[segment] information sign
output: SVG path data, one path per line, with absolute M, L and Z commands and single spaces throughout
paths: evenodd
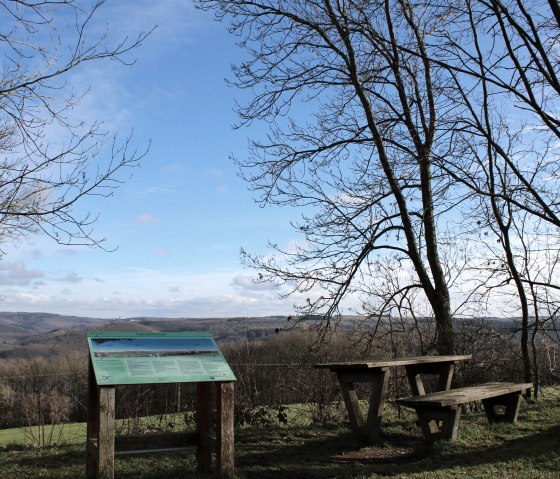
M 236 381 L 235 376 L 214 340 L 209 333 L 201 332 L 147 333 L 118 332 L 91 332 L 86 335 L 97 384 L 101 386 L 106 385 L 220 381 Z

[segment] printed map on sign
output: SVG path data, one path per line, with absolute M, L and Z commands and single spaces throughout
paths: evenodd
M 235 377 L 225 358 L 210 334 L 202 332 L 164 333 L 92 332 L 87 335 L 89 349 L 97 384 L 102 385 L 185 382 L 224 381 L 234 381 Z

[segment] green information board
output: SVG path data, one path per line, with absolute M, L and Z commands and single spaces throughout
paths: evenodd
M 87 336 L 90 354 L 97 384 L 100 386 L 115 385 L 184 382 L 235 381 L 236 379 L 231 369 L 210 333 L 198 332 L 149 333 L 113 332 L 89 332 Z

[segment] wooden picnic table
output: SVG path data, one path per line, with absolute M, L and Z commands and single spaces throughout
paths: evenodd
M 315 364 L 314 368 L 327 369 L 337 374 L 342 394 L 349 417 L 352 430 L 358 435 L 365 436 L 372 442 L 380 438 L 381 424 L 386 395 L 390 368 L 404 366 L 413 396 L 425 395 L 425 390 L 422 380 L 422 374 L 430 374 L 438 376 L 437 392 L 450 389 L 455 366 L 459 362 L 472 359 L 472 355 L 450 355 L 448 356 L 431 356 L 409 357 L 373 360 Z M 371 383 L 371 389 L 367 419 L 364 418 L 359 406 L 354 383 Z

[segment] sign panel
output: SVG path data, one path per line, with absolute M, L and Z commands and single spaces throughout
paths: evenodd
M 201 332 L 147 333 L 117 332 L 89 332 L 87 336 L 90 354 L 96 379 L 98 385 L 138 384 L 155 383 L 218 381 L 232 381 L 237 380 L 222 353 L 209 333 Z

